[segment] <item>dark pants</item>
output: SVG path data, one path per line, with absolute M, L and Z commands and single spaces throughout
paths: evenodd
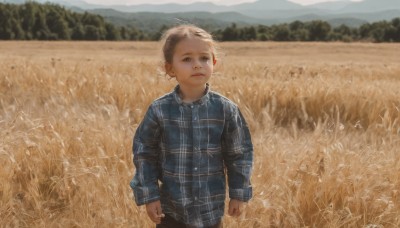
M 176 220 L 170 216 L 166 215 L 164 216 L 166 217 L 162 218 L 161 224 L 157 224 L 156 227 L 157 228 L 189 228 L 190 226 Z M 223 228 L 222 223 L 223 222 L 220 222 L 212 226 L 206 227 L 209 228 Z

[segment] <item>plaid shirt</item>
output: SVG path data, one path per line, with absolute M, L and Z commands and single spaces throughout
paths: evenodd
M 208 85 L 204 96 L 197 101 L 190 104 L 183 103 L 178 93 L 179 89 L 179 84 L 174 91 L 154 101 L 150 106 L 143 120 L 137 129 L 133 142 L 134 164 L 136 168 L 136 173 L 130 184 L 133 190 L 137 206 L 160 200 L 163 212 L 177 220 L 194 227 L 202 227 L 214 225 L 220 221 L 224 213 L 225 189 L 225 167 L 226 167 L 230 198 L 247 202 L 252 196 L 252 188 L 250 182 L 253 158 L 253 148 L 248 127 L 238 107 L 230 100 L 210 90 Z

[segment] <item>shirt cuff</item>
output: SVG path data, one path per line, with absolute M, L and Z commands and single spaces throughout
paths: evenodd
M 250 185 L 250 187 L 242 189 L 229 189 L 229 197 L 232 199 L 236 199 L 245 202 L 249 201 L 252 197 L 252 188 Z
M 135 195 L 135 201 L 137 205 L 138 206 L 139 206 L 151 203 L 152 202 L 154 202 L 160 200 L 160 196 L 155 196 L 150 198 L 138 199 Z
M 160 199 L 160 193 L 158 187 L 158 186 L 147 187 L 137 186 L 134 181 L 130 181 L 132 182 L 130 184 L 133 190 L 135 202 L 139 206 L 150 203 L 156 201 Z

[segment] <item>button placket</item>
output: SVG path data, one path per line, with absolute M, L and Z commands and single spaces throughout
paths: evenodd
M 200 184 L 201 180 L 199 175 L 199 167 L 201 159 L 200 140 L 200 131 L 199 133 L 200 128 L 200 124 L 198 120 L 199 118 L 199 111 L 198 106 L 192 105 L 190 106 L 192 110 L 192 111 L 193 141 L 193 156 L 192 167 L 193 167 L 192 171 L 194 175 L 193 176 L 193 183 L 192 188 L 194 200 L 197 201 L 199 198 L 201 189 L 201 185 Z

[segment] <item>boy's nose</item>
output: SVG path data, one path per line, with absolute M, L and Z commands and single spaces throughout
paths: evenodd
M 193 65 L 194 70 L 195 69 L 197 69 L 201 68 L 201 65 L 199 61 L 195 61 Z

